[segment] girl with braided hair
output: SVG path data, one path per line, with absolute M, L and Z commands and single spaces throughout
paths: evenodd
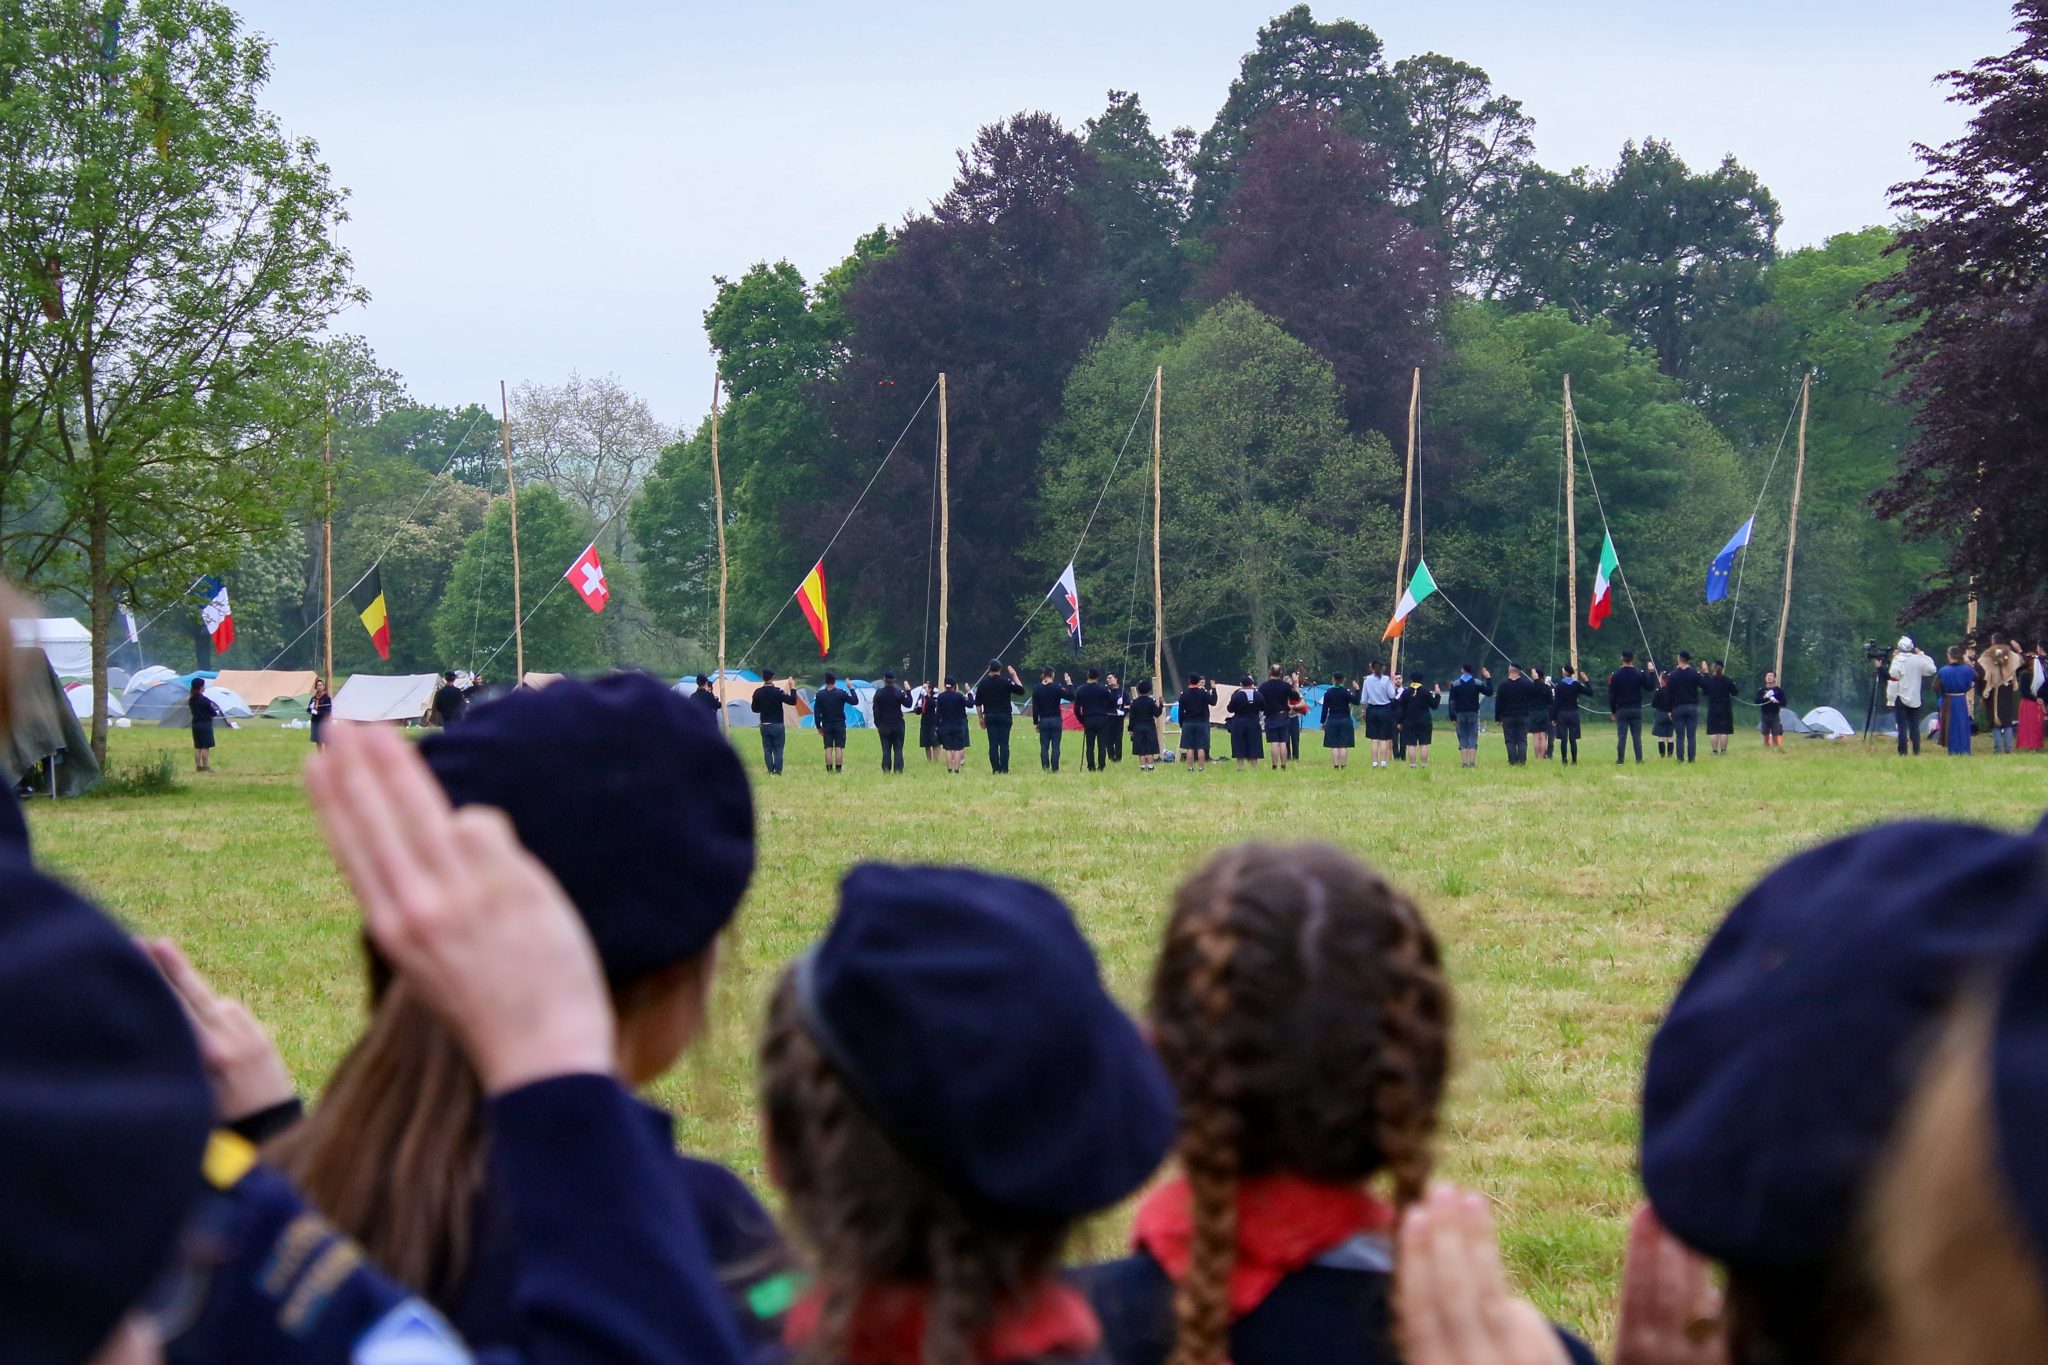
M 1132 1257 L 1081 1272 L 1119 1365 L 1299 1365 L 1396 1361 L 1391 1329 L 1392 1233 L 1401 1209 L 1420 1198 L 1429 1179 L 1437 1117 L 1447 1071 L 1452 1004 L 1435 940 L 1414 902 L 1357 859 L 1333 847 L 1246 844 L 1219 853 L 1179 887 L 1153 980 L 1149 1012 L 1155 1044 L 1180 1097 L 1179 1177 L 1156 1188 L 1139 1207 Z
M 1065 906 L 1042 886 L 968 870 L 865 865 L 846 876 L 835 921 L 823 939 L 783 975 L 772 996 L 760 1054 L 761 1103 L 770 1177 L 782 1188 L 794 1237 L 809 1248 L 815 1278 L 790 1307 L 783 1337 L 801 1365 L 1107 1365 L 1100 1327 L 1085 1298 L 1059 1276 L 1061 1251 L 1076 1222 L 1127 1197 L 1155 1171 L 1174 1139 L 1173 1093 L 1154 1053 L 1102 986 L 1095 959 Z

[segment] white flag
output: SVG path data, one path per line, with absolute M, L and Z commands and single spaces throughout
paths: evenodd
M 1056 583 L 1052 594 L 1060 598 L 1065 608 L 1065 622 L 1072 649 L 1077 653 L 1081 650 L 1083 638 L 1080 605 L 1074 565 L 1070 560 Z

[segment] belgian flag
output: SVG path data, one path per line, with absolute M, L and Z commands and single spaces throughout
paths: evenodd
M 375 567 L 351 590 L 350 599 L 371 639 L 380 659 L 388 661 L 390 656 L 390 631 L 387 606 L 379 570 Z

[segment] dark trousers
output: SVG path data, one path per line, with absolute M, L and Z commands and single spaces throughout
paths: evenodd
M 1524 718 L 1500 718 L 1509 765 L 1522 765 L 1526 763 L 1528 754 L 1528 721 Z
M 1062 720 L 1057 717 L 1039 719 L 1036 723 L 1040 746 L 1041 768 L 1046 771 L 1055 772 L 1059 770 L 1064 728 Z
M 1297 715 L 1291 715 L 1288 719 L 1288 744 L 1290 760 L 1299 760 L 1300 756 L 1301 734 L 1302 729 L 1301 718 Z
M 1119 763 L 1123 760 L 1126 722 L 1123 718 L 1116 718 L 1107 723 L 1107 754 L 1109 761 Z
M 1104 769 L 1109 761 L 1110 725 L 1106 720 L 1084 720 L 1084 757 L 1088 771 L 1098 771 Z
M 1555 738 L 1554 751 L 1561 764 L 1568 762 L 1576 765 L 1578 758 L 1578 743 L 1581 731 L 1581 724 L 1578 711 L 1559 712 L 1555 722 Z
M 882 754 L 882 771 L 900 773 L 904 771 L 905 727 L 883 728 L 878 727 L 877 732 L 880 739 Z
M 772 774 L 780 774 L 783 770 L 783 762 L 786 738 L 785 725 L 780 723 L 764 723 L 759 726 L 765 769 Z
M 1691 762 L 1696 760 L 1697 736 L 1700 708 L 1696 705 L 1675 705 L 1672 712 L 1676 744 L 1675 753 L 1679 761 Z
M 992 773 L 1005 773 L 1009 772 L 1011 734 L 1013 722 L 1005 720 L 1000 723 L 992 720 L 986 726 L 990 765 Z
M 1617 764 L 1624 760 L 1629 740 L 1633 736 L 1635 762 L 1640 764 L 1643 758 L 1642 737 L 1642 707 L 1618 707 L 1613 714 L 1617 735 Z
M 1897 751 L 1901 756 L 1910 752 L 1916 755 L 1920 752 L 1922 706 L 1908 706 L 1903 703 L 1894 703 L 1895 720 L 1898 728 Z

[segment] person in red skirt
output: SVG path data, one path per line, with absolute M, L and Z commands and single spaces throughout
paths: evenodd
M 2044 748 L 2044 719 L 2048 719 L 2048 639 L 2037 638 L 2033 644 L 2023 650 L 2018 680 L 2020 695 L 2017 724 L 2016 746 L 2019 751 L 2041 752 Z

